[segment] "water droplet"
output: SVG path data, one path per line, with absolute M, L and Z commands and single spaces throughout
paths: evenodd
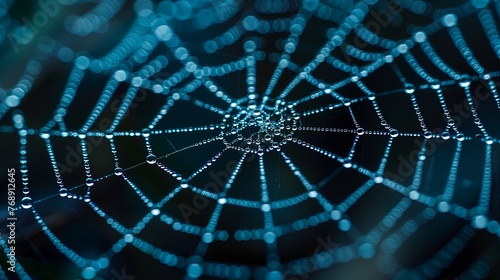
M 50 136 L 50 134 L 46 132 L 41 132 L 40 135 L 41 138 L 44 139 L 48 139 Z
M 456 139 L 459 141 L 464 141 L 465 139 L 465 138 L 464 134 L 460 133 L 459 132 L 456 136 Z
M 197 278 L 203 274 L 203 268 L 201 265 L 194 263 L 188 266 L 187 270 L 186 270 L 189 277 L 193 278 Z
M 149 137 L 150 135 L 150 130 L 146 128 L 145 127 L 142 131 L 142 136 L 145 137 Z
M 437 206 L 438 211 L 443 212 L 448 212 L 450 207 L 448 202 L 444 201 L 442 201 L 438 203 Z
M 351 168 L 353 165 L 351 159 L 346 158 L 345 160 L 344 158 L 343 165 L 346 169 L 347 168 Z
M 333 210 L 331 213 L 331 219 L 334 220 L 338 220 L 342 217 L 342 213 L 338 210 Z
M 272 137 L 270 134 L 266 134 L 264 137 L 264 140 L 267 141 L 271 141 Z
M 257 102 L 254 100 L 250 100 L 248 104 L 248 108 L 251 110 L 255 109 L 257 106 Z
M 237 139 L 241 141 L 242 139 L 243 141 L 243 135 L 239 134 L 238 133 Z M 251 143 L 251 140 L 250 141 Z
M 123 173 L 123 169 L 119 167 L 116 167 L 114 170 L 114 174 L 117 176 L 121 176 Z
M 436 90 L 440 88 L 440 86 L 441 86 L 439 81 L 435 81 L 431 83 L 430 82 L 430 86 L 431 88 Z
M 484 73 L 482 76 L 482 79 L 485 80 L 489 80 L 491 77 L 492 76 L 488 73 Z
M 93 186 L 94 184 L 94 179 L 92 178 L 87 178 L 85 182 L 85 184 L 89 187 Z
M 86 133 L 84 132 L 80 132 L 79 131 L 78 136 L 80 139 L 85 139 L 86 137 Z
M 365 259 L 368 259 L 372 258 L 375 254 L 375 247 L 373 244 L 369 243 L 362 243 L 358 248 L 358 252 L 361 257 Z
M 225 204 L 227 201 L 227 199 L 225 198 L 219 198 L 218 201 L 219 204 Z
M 338 224 L 338 228 L 342 231 L 349 231 L 351 228 L 351 223 L 350 221 L 346 219 L 341 219 L 343 220 L 340 220 Z
M 60 188 L 59 193 L 60 196 L 62 197 L 66 197 L 68 194 L 68 190 L 65 188 Z
M 347 98 L 346 97 L 343 101 L 343 105 L 346 106 L 350 106 L 351 104 L 351 100 Z
M 83 198 L 84 202 L 88 202 L 87 203 L 91 201 L 90 195 L 89 194 L 85 194 Z
M 357 128 L 356 133 L 359 135 L 363 135 L 365 131 L 364 130 L 363 128 Z
M 414 38 L 416 42 L 422 43 L 423 42 L 427 39 L 427 37 L 426 33 L 425 33 L 421 31 L 414 33 Z
M 485 143 L 489 145 L 493 144 L 493 140 L 491 136 L 487 136 L 485 139 Z
M 433 136 L 432 132 L 428 131 L 425 131 L 424 134 L 424 138 L 429 139 L 433 137 Z
M 416 192 L 418 191 L 413 190 L 408 193 L 408 197 L 412 200 L 416 200 L 420 198 L 420 193 Z
M 263 149 L 259 148 L 261 149 L 258 149 L 258 152 L 257 152 L 259 156 L 263 156 L 264 152 Z
M 25 194 L 26 196 L 26 194 L 30 194 L 28 193 L 30 192 L 28 187 L 24 187 L 22 191 L 24 195 Z
M 449 125 L 447 126 L 451 126 L 455 125 L 455 120 L 451 118 L 450 118 L 447 123 Z
M 260 116 L 262 112 L 259 110 L 254 110 L 253 113 L 254 116 Z
M 452 27 L 456 25 L 458 20 L 457 16 L 454 14 L 445 14 L 447 15 L 443 16 L 442 21 L 443 25 L 447 27 Z
M 147 163 L 150 164 L 155 164 L 157 160 L 157 157 L 155 155 L 151 154 L 147 156 L 146 159 Z
M 209 126 L 210 131 L 211 130 L 214 130 L 215 128 L 215 124 L 214 126 L 213 124 Z
M 389 132 L 390 136 L 394 138 L 399 136 L 399 134 L 398 130 L 394 129 L 391 129 Z
M 443 132 L 441 135 L 442 139 L 447 140 L 450 138 L 450 133 L 448 132 Z
M 32 207 L 32 199 L 29 197 L 25 197 L 21 199 L 21 204 L 22 208 L 27 209 L 28 209 Z
M 470 76 L 465 74 L 464 76 L 463 74 L 458 82 L 460 87 L 464 87 L 464 88 L 469 86 L 471 82 L 471 80 Z
M 408 94 L 410 94 L 414 93 L 415 89 L 415 86 L 413 84 L 409 83 L 408 83 L 404 85 L 404 92 Z
M 471 221 L 473 227 L 480 229 L 486 228 L 486 227 L 488 223 L 488 219 L 486 216 L 482 215 L 480 215 L 473 217 L 473 219 Z
M 187 180 L 186 179 L 182 179 L 180 183 L 181 187 L 183 188 L 187 188 L 189 186 Z

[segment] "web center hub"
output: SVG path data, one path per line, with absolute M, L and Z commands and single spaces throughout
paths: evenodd
M 256 153 L 262 156 L 265 151 L 278 150 L 289 141 L 291 141 L 294 133 L 296 131 L 300 121 L 300 114 L 296 112 L 292 104 L 287 104 L 283 102 L 277 101 L 272 104 L 257 104 L 253 99 L 247 104 L 237 106 L 231 111 L 227 112 L 220 126 L 221 130 L 220 137 L 223 141 L 225 145 L 231 148 L 246 152 Z

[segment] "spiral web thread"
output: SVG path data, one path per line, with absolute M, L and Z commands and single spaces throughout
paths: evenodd
M 23 115 L 17 111 L 13 115 L 13 126 L 0 126 L 1 133 L 18 133 L 20 146 L 19 152 L 24 196 L 17 211 L 31 211 L 45 234 L 61 253 L 81 269 L 84 278 L 93 278 L 98 271 L 107 267 L 111 258 L 127 246 L 133 246 L 164 264 L 186 270 L 186 279 L 193 279 L 206 275 L 225 278 L 248 278 L 256 275 L 269 279 L 280 279 L 285 275 L 312 273 L 312 268 L 301 265 L 305 259 L 315 263 L 318 270 L 358 258 L 371 259 L 380 249 L 390 256 L 425 223 L 444 213 L 449 213 L 470 222 L 424 263 L 411 269 L 400 266 L 389 274 L 395 278 L 436 276 L 452 262 L 479 229 L 500 236 L 500 224 L 489 214 L 492 186 L 492 149 L 499 141 L 481 121 L 473 102 L 470 83 L 480 80 L 487 84 L 498 109 L 500 100 L 494 79 L 500 75 L 500 71 L 484 69 L 468 47 L 458 25 L 459 18 L 477 16 L 494 52 L 500 59 L 500 38 L 494 18 L 495 4 L 487 1 L 470 1 L 455 9 L 455 14 L 444 14 L 429 25 L 419 28 L 406 40 L 396 42 L 373 33 L 361 24 L 376 1 L 366 0 L 358 3 L 346 14 L 338 3 L 331 5 L 305 0 L 296 14 L 285 20 L 265 20 L 252 16 L 244 17 L 224 34 L 205 43 L 205 50 L 210 53 L 229 45 L 250 33 L 289 32 L 288 36 L 267 88 L 260 97 L 255 91 L 256 79 L 260 78 L 256 63 L 266 58 L 255 42 L 250 39 L 244 43 L 245 57 L 217 66 L 198 65 L 189 50 L 161 16 L 146 7 L 138 11 L 132 28 L 119 44 L 105 56 L 98 58 L 79 56 L 72 61 L 73 66 L 53 119 L 41 128 L 25 127 Z M 61 242 L 51 231 L 37 211 L 37 204 L 45 199 L 31 201 L 28 181 L 29 135 L 37 135 L 44 140 L 60 190 L 60 199 L 82 200 L 122 236 L 108 251 L 92 259 L 85 259 Z M 282 263 L 277 252 L 277 238 L 333 220 L 341 231 L 349 232 L 356 229 L 345 212 L 374 187 L 388 188 L 399 194 L 400 200 L 371 231 L 352 243 L 318 253 L 307 258 Z M 477 207 L 469 209 L 453 202 L 458 166 L 463 145 L 477 137 L 463 134 L 453 120 L 443 92 L 445 86 L 464 93 L 484 148 L 484 170 Z M 302 174 L 292 156 L 281 150 L 284 144 L 300 146 L 358 172 L 366 178 L 366 182 L 339 204 L 330 203 L 320 192 L 321 185 L 315 185 Z M 93 185 L 112 176 L 119 176 L 130 186 L 150 210 L 134 227 L 127 228 L 102 210 L 91 199 Z M 238 240 L 263 240 L 267 249 L 267 264 L 264 268 L 211 262 L 203 258 L 213 240 L 226 241 L 229 237 Z M 444 192 L 438 196 L 431 196 L 420 190 L 426 151 L 426 142 L 435 139 L 454 141 L 456 146 Z M 86 72 L 108 75 L 109 79 L 94 108 L 84 124 L 77 132 L 66 129 L 64 117 Z M 199 226 L 175 220 L 159 209 L 180 192 L 195 192 L 218 202 L 207 225 Z M 136 236 L 154 219 L 159 219 L 179 231 L 201 237 L 199 243 L 191 257 L 178 255 L 165 248 L 158 248 Z M 393 143 L 402 137 L 423 138 L 411 185 L 403 185 L 385 177 L 384 173 Z M 275 202 L 268 194 L 264 157 L 265 153 L 279 153 L 292 172 L 303 183 L 303 194 Z M 85 184 L 69 187 L 63 182 L 53 149 L 53 138 L 76 138 L 81 142 L 86 179 Z M 147 127 L 134 131 L 119 131 L 117 128 L 140 88 L 165 96 L 165 103 Z M 317 52 L 313 60 L 301 67 L 290 60 L 299 42 L 299 37 L 312 17 L 339 23 L 338 29 L 330 30 L 327 41 Z M 133 181 L 126 176 L 127 171 L 146 163 L 162 170 L 178 181 L 178 186 L 158 202 L 150 200 Z M 405 132 L 398 130 L 389 124 L 377 102 L 381 95 L 405 93 L 410 99 L 422 131 Z M 215 194 L 190 184 L 191 180 L 206 169 L 228 150 L 239 150 L 241 157 L 221 193 Z M 180 102 L 191 102 L 201 110 L 208 110 L 220 116 L 220 122 L 196 127 L 157 129 L 156 125 L 162 118 L 169 118 L 169 110 Z M 181 174 L 160 161 L 164 157 L 219 141 L 226 146 L 192 174 Z M 265 227 L 252 230 L 240 229 L 232 236 L 216 226 L 225 204 L 262 210 Z M 258 155 L 261 201 L 250 201 L 231 197 L 232 184 L 250 154 Z M 27 95 L 42 69 L 42 58 L 33 58 L 27 65 L 25 73 L 0 104 L 0 118 L 4 118 Z M 470 76 L 453 69 L 437 54 L 427 38 L 442 29 L 446 30 L 461 55 L 476 73 Z M 110 147 L 115 165 L 115 173 L 99 178 L 93 177 L 85 139 L 90 136 L 103 138 Z M 186 134 L 216 130 L 219 134 L 165 155 L 157 155 L 149 137 L 164 134 Z M 448 121 L 443 133 L 435 135 L 427 126 L 416 96 L 425 89 L 433 90 Z M 348 154 L 336 154 L 296 137 L 298 131 L 306 132 L 337 133 L 355 135 Z M 353 161 L 358 141 L 367 135 L 374 135 L 386 140 L 386 147 L 377 170 L 370 170 Z M 148 152 L 143 163 L 122 168 L 115 139 L 119 137 L 135 137 L 143 139 Z M 274 224 L 272 210 L 290 207 L 306 200 L 315 200 L 323 208 L 322 212 L 288 224 Z M 351 129 L 328 127 L 301 126 L 301 121 L 315 115 L 347 107 L 353 124 Z M 394 92 L 374 92 L 362 81 L 384 65 L 389 65 L 401 82 L 401 89 Z M 106 131 L 89 131 L 121 83 L 129 86 L 112 122 Z M 246 71 L 246 97 L 234 98 L 210 78 L 236 71 Z M 463 279 L 487 276 L 498 256 L 492 250 L 487 250 L 471 266 L 462 272 Z M 150 78 L 167 67 L 165 56 L 151 57 L 153 50 L 163 43 L 183 66 L 168 78 L 154 81 Z M 353 108 L 360 103 L 370 103 L 384 129 L 372 130 L 357 121 Z M 312 73 L 322 63 L 348 73 L 351 77 L 328 83 L 316 79 Z M 412 49 L 421 49 L 436 69 L 449 76 L 449 80 L 439 80 L 426 71 L 412 53 Z M 191 97 L 191 93 L 202 87 L 207 88 L 213 96 L 228 104 L 225 109 Z M 367 52 L 348 43 L 345 37 L 352 32 L 365 41 L 384 50 L 380 52 Z M 367 62 L 359 68 L 331 55 L 332 51 L 342 45 L 347 46 L 349 56 Z M 393 61 L 400 56 L 424 82 L 419 84 L 408 79 Z M 392 228 L 412 204 L 422 204 L 426 209 L 397 228 Z M 274 99 L 271 95 L 285 69 L 295 72 L 295 77 Z M 287 96 L 303 80 L 317 88 L 298 99 L 291 99 Z M 330 105 L 299 111 L 298 106 L 326 96 L 332 101 Z M 350 99 L 337 91 L 348 85 L 355 85 L 365 96 Z M 142 61 L 149 61 L 136 72 L 117 68 L 124 60 L 135 66 Z M 31 278 L 18 261 L 15 271 L 22 280 Z M 111 18 L 100 3 L 90 14 L 104 14 L 106 21 Z M 256 126 L 256 132 L 244 139 L 239 134 L 242 130 Z M 400 1 L 411 13 L 417 7 L 410 1 Z M 112 0 L 115 14 L 124 3 Z M 87 188 L 85 195 L 74 193 L 77 188 Z M 9 251 L 4 237 L 0 241 L 5 252 Z M 237 145 L 238 141 L 248 141 L 246 148 Z M 279 119 L 266 122 L 274 113 Z M 227 7 L 236 7 L 240 4 L 230 2 Z M 91 33 L 91 29 L 74 32 Z

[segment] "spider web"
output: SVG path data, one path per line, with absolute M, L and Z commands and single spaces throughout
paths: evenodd
M 66 31 L 76 37 L 96 36 L 110 47 L 104 54 L 94 56 L 67 42 L 42 37 L 22 76 L 13 86 L 1 92 L 0 129 L 9 153 L 16 147 L 22 188 L 18 195 L 19 230 L 29 236 L 19 247 L 15 269 L 20 280 L 50 273 L 38 271 L 32 259 L 47 259 L 74 267 L 56 276 L 90 279 L 108 274 L 121 255 L 147 257 L 160 274 L 176 278 L 272 279 L 318 277 L 417 279 L 455 277 L 474 279 L 498 276 L 499 199 L 498 180 L 498 112 L 500 100 L 496 86 L 500 42 L 497 26 L 499 1 L 463 1 L 453 7 L 421 1 L 399 1 L 402 10 L 393 16 L 400 26 L 370 30 L 391 2 L 363 1 L 243 2 L 233 1 L 180 3 L 137 1 L 131 6 L 122 1 L 107 1 L 91 6 L 85 15 L 66 17 Z M 66 70 L 50 70 L 68 77 L 58 89 L 36 85 L 51 63 L 66 64 Z M 98 35 L 105 26 L 113 26 L 112 18 L 133 20 L 118 41 Z M 63 163 L 65 145 L 78 145 L 82 161 L 71 170 Z M 64 256 L 65 260 L 32 253 L 44 250 Z M 9 252 L 6 234 L 0 241 L 6 257 Z M 43 110 L 51 114 L 42 125 L 38 115 Z M 85 4 L 81 1 L 66 1 L 63 8 Z M 334 243 L 319 247 L 319 235 Z M 2 263 L 3 278 L 13 275 Z M 146 277 L 148 272 L 136 270 L 137 277 Z M 5 16 L 13 2 L 5 2 Z M 23 30 L 14 24 L 5 30 Z M 10 39 L 4 31 L 4 44 Z

